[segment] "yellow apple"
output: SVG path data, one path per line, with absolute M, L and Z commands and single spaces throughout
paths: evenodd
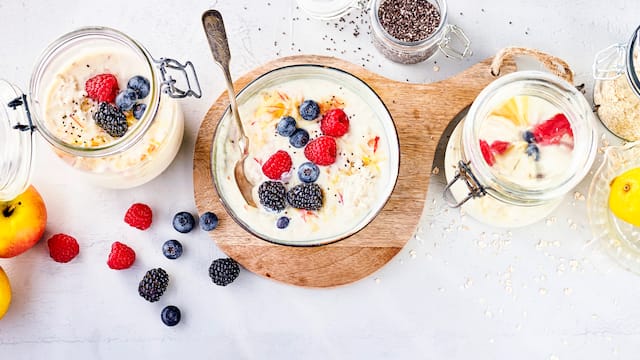
M 8 258 L 16 256 L 24 252 L 34 246 L 41 238 L 44 232 L 47 221 L 47 213 L 44 201 L 40 195 L 34 187 L 30 186 L 26 191 L 14 199 L 9 201 L 0 201 L 0 258 Z

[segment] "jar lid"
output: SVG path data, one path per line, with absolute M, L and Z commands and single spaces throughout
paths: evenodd
M 26 97 L 20 89 L 5 80 L 0 79 L 0 152 L 2 156 L 2 162 L 0 168 L 0 200 L 11 200 L 24 191 L 29 185 L 31 172 L 33 152 L 33 143 L 32 134 L 34 129 L 30 119 Z
M 298 4 L 301 9 L 306 12 L 315 19 L 324 20 L 334 19 L 347 14 L 352 8 L 363 8 L 359 4 L 359 0 L 297 0 Z

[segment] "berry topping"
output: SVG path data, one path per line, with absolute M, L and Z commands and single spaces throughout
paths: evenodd
M 140 282 L 138 290 L 140 296 L 150 302 L 154 302 L 158 301 L 165 291 L 168 285 L 169 281 L 169 277 L 165 270 L 161 268 L 156 268 L 148 271 Z
M 535 126 L 533 132 L 536 142 L 539 144 L 547 145 L 552 144 L 559 144 L 564 136 L 567 135 L 573 137 L 571 126 L 568 120 L 564 114 L 560 113 L 555 115 L 551 118 Z
M 277 130 L 278 134 L 285 137 L 289 137 L 290 136 L 295 132 L 296 128 L 296 121 L 293 117 L 287 116 L 281 118 L 277 125 Z
M 114 102 L 119 89 L 117 79 L 113 74 L 99 74 L 87 80 L 85 84 L 85 90 L 87 93 L 88 97 L 98 102 Z
M 534 133 L 529 130 L 527 130 L 523 132 L 522 136 L 523 140 L 527 142 L 528 143 L 532 143 L 536 141 L 535 138 Z
M 277 219 L 276 226 L 279 229 L 284 229 L 287 227 L 288 227 L 290 220 L 288 217 L 284 216 Z
M 142 76 L 138 75 L 133 77 L 128 81 L 127 88 L 130 89 L 136 93 L 137 99 L 143 99 L 149 95 L 150 89 L 150 85 L 149 80 Z
M 482 155 L 485 160 L 489 166 L 493 166 L 495 162 L 495 158 L 488 143 L 484 140 L 480 140 L 479 143 Z
M 349 129 L 349 120 L 345 112 L 341 109 L 331 109 L 325 113 L 321 120 L 320 127 L 323 133 L 330 136 L 339 137 L 347 133 Z
M 230 258 L 220 258 L 213 261 L 209 269 L 209 275 L 213 283 L 220 286 L 225 286 L 231 283 L 238 277 L 240 270 L 238 263 L 234 260 Z
M 175 326 L 180 322 L 181 318 L 181 312 L 178 307 L 171 305 L 164 307 L 161 313 L 161 319 L 164 324 L 168 326 Z
M 505 141 L 495 140 L 490 146 L 491 151 L 495 153 L 500 155 L 505 153 L 509 148 L 510 147 L 510 143 Z
M 321 189 L 316 183 L 301 183 L 289 190 L 286 195 L 288 203 L 295 208 L 314 211 L 321 209 L 323 202 L 323 194 Z
M 137 99 L 137 95 L 135 91 L 128 88 L 118 93 L 115 100 L 116 105 L 120 110 L 125 111 L 131 110 L 134 106 Z
M 301 103 L 301 104 L 299 108 L 299 111 L 302 118 L 306 120 L 313 120 L 317 118 L 320 112 L 320 110 L 319 106 L 315 101 L 311 100 L 306 100 Z
M 141 230 L 146 230 L 151 226 L 152 222 L 152 210 L 148 205 L 140 203 L 135 203 L 128 209 L 124 217 L 124 221 L 131 226 Z
M 72 260 L 78 255 L 79 251 L 79 245 L 75 238 L 65 234 L 54 234 L 48 241 L 48 245 L 50 256 L 54 261 L 61 263 L 66 263 Z
M 539 161 L 540 159 L 540 153 L 539 149 L 537 145 L 533 143 L 531 143 L 527 145 L 526 150 L 526 154 L 531 157 L 533 157 L 535 161 Z
M 309 135 L 307 131 L 303 129 L 296 129 L 289 139 L 289 143 L 294 147 L 297 148 L 301 148 L 305 146 L 309 141 Z
M 284 210 L 286 206 L 286 189 L 283 183 L 274 181 L 265 181 L 259 186 L 258 191 L 259 198 L 260 204 L 269 210 L 277 212 Z
M 262 169 L 263 173 L 269 178 L 273 180 L 280 180 L 285 173 L 289 172 L 292 166 L 292 160 L 289 154 L 286 151 L 280 150 L 275 153 L 276 154 L 271 155 L 267 161 L 263 164 Z
M 319 175 L 320 171 L 317 165 L 311 162 L 305 162 L 299 166 L 298 171 L 298 176 L 301 182 L 310 183 L 316 181 Z
M 113 137 L 121 137 L 128 131 L 128 126 L 126 116 L 114 106 L 106 102 L 100 102 L 98 109 L 93 115 L 93 119 L 95 120 L 96 124 Z
M 132 266 L 135 261 L 136 255 L 133 249 L 126 245 L 117 241 L 112 244 L 111 251 L 107 260 L 107 264 L 111 269 L 118 270 L 126 269 Z
M 215 229 L 217 227 L 218 223 L 218 218 L 216 214 L 211 212 L 206 212 L 200 216 L 199 223 L 202 230 L 207 231 L 211 231 Z
M 139 103 L 134 105 L 132 111 L 134 118 L 139 119 L 137 120 L 141 119 L 144 114 L 145 110 L 146 112 L 147 105 L 143 103 Z
M 162 251 L 164 256 L 169 259 L 175 259 L 179 258 L 182 254 L 183 250 L 182 244 L 178 241 L 173 239 L 165 242 L 162 247 Z
M 304 151 L 305 157 L 309 160 L 318 165 L 330 165 L 334 163 L 336 158 L 337 152 L 337 146 L 334 138 L 327 136 L 321 136 L 308 143 Z
M 195 224 L 195 220 L 192 214 L 188 212 L 180 212 L 175 214 L 173 220 L 173 226 L 175 230 L 181 233 L 186 233 L 190 232 L 193 228 Z

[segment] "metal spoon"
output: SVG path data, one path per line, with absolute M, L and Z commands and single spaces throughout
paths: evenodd
M 252 194 L 253 184 L 250 183 L 245 174 L 244 163 L 248 155 L 249 140 L 245 133 L 243 125 L 239 115 L 234 89 L 229 69 L 230 53 L 226 34 L 222 17 L 219 11 L 213 10 L 206 10 L 202 16 L 202 21 L 209 45 L 215 61 L 222 69 L 224 74 L 231 108 L 230 107 L 231 114 L 236 123 L 240 135 L 237 143 L 241 152 L 241 157 L 236 164 L 234 170 L 235 179 L 241 193 L 247 204 L 253 207 L 256 207 Z

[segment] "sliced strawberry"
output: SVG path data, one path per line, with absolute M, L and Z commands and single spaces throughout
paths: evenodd
M 489 166 L 493 166 L 495 163 L 495 158 L 488 143 L 484 140 L 481 139 L 479 142 L 480 147 L 483 157 L 488 164 Z
M 551 118 L 535 126 L 533 132 L 535 139 L 538 144 L 548 145 L 553 144 L 559 144 L 564 136 L 567 135 L 573 137 L 571 126 L 568 120 L 564 114 L 560 113 L 555 115 Z
M 495 153 L 500 155 L 505 153 L 507 151 L 511 144 L 508 142 L 504 141 L 496 140 L 490 146 L 491 151 Z

